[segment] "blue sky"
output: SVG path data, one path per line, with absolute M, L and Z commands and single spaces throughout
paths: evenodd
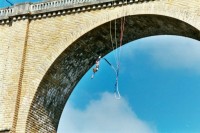
M 9 1 L 14 4 L 16 4 L 26 2 L 35 2 L 44 1 L 42 0 L 7 0 Z M 11 5 L 7 2 L 6 1 L 6 0 L 0 0 L 0 8 L 2 8 L 10 6 Z
M 154 36 L 152 37 L 144 38 L 130 43 L 122 47 L 121 64 L 119 87 L 120 92 L 123 97 L 119 100 L 115 99 L 113 92 L 114 91 L 115 75 L 111 68 L 107 64 L 104 60 L 101 60 L 100 65 L 100 69 L 93 80 L 90 79 L 93 70 L 89 70 L 76 87 L 67 104 L 64 111 L 59 129 L 59 133 L 63 133 L 70 130 L 70 132 L 77 133 L 113 133 L 111 132 L 120 133 L 199 133 L 200 131 L 200 77 L 200 42 L 192 39 L 178 36 Z M 107 59 L 115 65 L 114 55 L 114 51 L 106 56 Z
M 68 131 L 70 133 L 150 133 L 200 133 L 200 58 L 200 42 L 192 39 L 178 36 L 154 36 L 134 41 L 122 47 L 121 64 L 119 83 L 119 90 L 122 97 L 120 100 L 115 99 L 114 94 L 115 74 L 108 64 L 102 59 L 100 63 L 100 69 L 93 80 L 90 79 L 93 70 L 88 71 L 76 87 L 69 99 L 63 112 L 59 126 L 58 133 L 65 133 Z M 114 55 L 115 52 L 111 52 L 105 57 L 113 64 L 115 64 Z M 9 0 L 14 3 L 25 2 L 29 2 L 32 0 Z M 0 0 L 0 7 L 4 7 L 8 6 L 5 0 Z

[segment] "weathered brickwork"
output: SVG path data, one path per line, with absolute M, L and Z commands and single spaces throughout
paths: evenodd
M 8 25 L 0 26 L 0 131 L 3 130 L 9 130 L 11 129 L 14 116 L 16 100 L 18 89 L 20 73 L 22 57 L 25 40 L 27 21 L 25 20 L 21 21 L 19 21 L 10 25 Z
M 192 1 L 184 0 L 164 0 L 160 1 L 153 1 L 128 5 L 100 9 L 45 18 L 33 20 L 30 21 L 29 28 L 27 34 L 27 20 L 13 22 L 11 26 L 7 25 L 0 25 L 0 44 L 2 48 L 0 50 L 0 82 L 1 87 L 0 94 L 0 131 L 4 129 L 12 129 L 12 123 L 16 123 L 16 133 L 31 132 L 56 132 L 61 113 L 68 98 L 73 89 L 80 79 L 91 66 L 96 58 L 99 54 L 104 55 L 112 50 L 110 42 L 110 21 L 121 17 L 126 16 L 126 20 L 124 38 L 124 43 L 130 42 L 140 38 L 156 35 L 177 35 L 184 36 L 200 40 L 200 8 L 196 5 L 200 5 L 200 1 L 196 0 Z M 19 88 L 21 88 L 20 95 L 19 108 L 17 116 L 17 120 L 13 119 L 16 105 L 16 100 Z M 112 21 L 112 31 L 114 36 L 114 21 Z M 117 27 L 120 27 L 120 18 L 117 21 Z M 19 87 L 20 75 L 21 74 L 21 84 Z M 22 61 L 22 55 L 25 59 Z M 21 70 L 22 64 L 24 69 Z M 24 48 L 26 48 L 24 56 Z

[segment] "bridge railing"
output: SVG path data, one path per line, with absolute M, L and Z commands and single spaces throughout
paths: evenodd
M 38 3 L 30 5 L 30 11 L 36 11 L 48 9 L 55 7 L 65 6 L 68 5 L 72 5 L 91 2 L 99 1 L 97 0 L 54 0 L 56 1 L 52 1 L 46 2 Z
M 29 11 L 30 5 L 32 3 L 20 3 L 22 4 L 18 4 L 7 8 L 0 9 L 0 20 L 9 19 L 9 17 L 15 16 L 18 15 L 23 15 L 29 13 L 30 13 L 30 9 Z
M 0 20 L 2 18 L 6 18 L 8 16 L 12 15 L 14 11 L 14 7 L 10 7 L 8 8 L 0 9 Z
M 11 7 L 0 9 L 0 20 L 3 20 L 1 21 L 3 24 L 5 19 L 8 23 L 10 17 L 26 15 L 26 14 L 30 14 L 34 15 L 36 14 L 40 14 L 44 13 L 57 11 L 65 9 L 79 8 L 80 7 L 94 5 L 98 4 L 114 2 L 114 1 L 119 3 L 128 2 L 133 3 L 131 2 L 146 1 L 150 1 L 148 0 L 55 0 L 51 1 L 42 2 L 34 3 L 23 3 L 15 5 Z
M 109 1 L 113 1 L 111 0 L 56 0 L 52 1 L 43 2 L 33 3 L 23 3 L 19 4 L 6 8 L 0 9 L 0 20 L 4 19 L 8 19 L 11 16 L 20 15 L 30 13 L 34 13 L 40 11 L 50 11 L 55 8 L 60 8 L 68 6 L 73 8 L 75 6 L 73 5 L 85 4 L 93 2 L 99 2 L 104 1 L 102 2 Z

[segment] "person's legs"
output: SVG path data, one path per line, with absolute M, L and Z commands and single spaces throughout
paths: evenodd
M 93 79 L 95 74 L 98 70 L 98 67 L 94 67 L 96 68 L 93 68 L 93 73 L 91 77 Z
M 96 72 L 97 72 L 96 68 L 97 67 L 93 68 L 93 75 L 92 73 L 91 79 L 93 79 Z

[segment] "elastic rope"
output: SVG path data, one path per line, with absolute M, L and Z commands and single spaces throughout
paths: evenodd
M 110 20 L 110 35 L 112 47 L 113 51 L 115 50 L 113 43 L 112 34 L 112 29 L 111 31 L 112 27 L 112 24 Z M 117 62 L 117 55 L 115 51 L 114 53 L 114 57 L 116 62 Z
M 103 58 L 111 67 L 114 71 L 116 75 L 116 79 L 115 84 L 114 94 L 116 99 L 120 99 L 121 97 L 119 91 L 118 82 L 119 74 L 119 70 L 118 66 L 116 70 L 109 61 L 105 58 Z
M 116 99 L 120 99 L 121 97 L 118 87 L 118 78 L 117 76 L 115 86 L 115 90 L 114 94 Z
M 117 71 L 115 67 L 105 58 L 103 58 L 111 67 L 114 71 L 117 76 Z
M 119 73 L 120 67 L 120 62 L 121 52 L 121 48 L 123 40 L 123 36 L 125 27 L 125 14 L 124 17 L 121 18 L 120 34 L 119 39 L 119 51 L 118 48 L 117 33 L 117 25 L 116 27 L 117 23 L 115 18 L 115 34 L 114 32 L 115 38 L 114 37 L 115 41 L 115 53 L 114 53 L 116 64 L 116 68 L 113 66 L 112 65 L 109 61 L 108 63 L 108 60 L 104 58 L 106 62 L 110 65 L 115 72 L 116 76 L 115 91 L 115 97 L 116 99 L 120 99 L 121 95 L 120 97 L 120 94 L 118 86 Z M 110 20 L 110 34 L 112 46 L 113 50 L 114 50 L 113 40 L 112 35 L 112 24 Z M 122 4 L 123 11 L 124 13 L 124 7 Z M 124 4 L 124 0 L 123 0 L 123 4 Z
M 121 27 L 120 38 L 120 42 L 119 55 L 119 60 L 118 58 L 119 62 L 119 66 L 120 66 L 120 62 L 121 52 L 121 48 L 123 41 L 124 30 L 125 28 L 124 29 L 125 25 L 125 16 L 121 18 Z M 123 8 L 123 13 L 124 11 L 124 7 L 122 4 Z M 124 0 L 123 1 L 124 3 Z
M 117 40 L 116 33 L 117 35 L 116 30 L 116 18 L 115 20 L 115 38 L 116 50 L 116 65 L 118 65 L 118 60 L 119 62 L 118 58 L 119 54 L 118 56 L 118 48 L 117 50 L 118 46 Z
M 8 0 L 5 1 L 8 2 L 11 6 L 15 5 L 12 3 Z
M 120 99 L 121 95 L 120 97 L 120 94 L 118 86 L 119 73 L 120 67 L 120 62 L 121 52 L 121 48 L 123 40 L 124 29 L 125 21 L 125 14 L 123 18 L 121 18 L 121 25 L 120 30 L 121 30 L 120 34 L 120 38 L 119 42 L 120 40 L 119 48 L 119 52 L 117 51 L 118 56 L 117 60 L 117 64 L 116 77 L 115 92 L 115 97 L 116 99 Z M 115 40 L 116 38 L 116 22 L 115 24 Z M 123 8 L 122 6 L 123 9 L 123 13 L 124 11 L 124 7 L 122 4 Z M 124 0 L 123 0 L 123 4 L 124 2 Z
M 123 42 L 124 28 L 125 22 L 125 18 L 121 18 L 121 29 L 120 38 L 120 42 L 119 55 L 119 62 L 120 64 L 121 51 L 122 48 L 121 47 Z

